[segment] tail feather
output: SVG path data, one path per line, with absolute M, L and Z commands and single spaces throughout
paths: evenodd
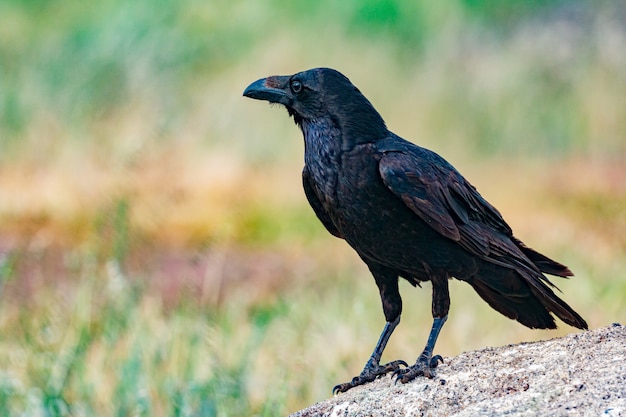
M 564 301 L 557 296 L 541 279 L 534 277 L 525 277 L 531 286 L 531 291 L 549 311 L 553 313 L 565 323 L 580 329 L 587 329 L 588 326 L 585 320 Z M 520 275 L 525 274 L 522 271 Z
M 484 263 L 478 272 L 468 281 L 474 289 L 490 306 L 504 315 L 515 320 L 528 327 L 535 328 L 552 329 L 557 327 L 553 317 L 550 313 L 554 313 L 562 321 L 572 326 L 582 329 L 587 329 L 587 324 L 584 319 L 554 293 L 543 281 L 546 278 L 533 271 L 512 269 L 489 263 Z
M 536 297 L 531 295 L 524 297 L 518 297 L 514 298 L 504 295 L 498 291 L 490 287 L 487 281 L 478 275 L 475 275 L 469 283 L 482 299 L 498 312 L 530 328 L 551 329 L 556 328 L 556 324 L 554 319 Z
M 529 260 L 537 266 L 541 272 L 556 276 L 567 278 L 574 275 L 568 267 L 558 262 L 551 259 L 527 246 L 517 238 L 511 237 L 513 241 Z

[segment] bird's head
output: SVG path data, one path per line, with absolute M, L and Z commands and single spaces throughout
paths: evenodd
M 330 121 L 345 132 L 351 131 L 358 137 L 365 139 L 365 136 L 382 137 L 387 132 L 384 121 L 371 104 L 351 82 L 348 78 L 336 70 L 328 68 L 315 68 L 287 76 L 272 76 L 255 81 L 246 88 L 243 95 L 247 97 L 284 105 L 299 126 L 321 120 Z

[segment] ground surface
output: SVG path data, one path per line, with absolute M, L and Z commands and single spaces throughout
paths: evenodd
M 445 358 L 445 363 L 438 368 L 435 379 L 421 378 L 407 384 L 394 384 L 389 376 L 336 396 L 293 414 L 292 417 L 326 416 L 334 417 L 385 416 L 433 416 L 437 415 L 456 416 L 544 416 L 587 415 L 626 416 L 626 326 L 614 324 L 607 327 L 569 335 L 565 337 L 541 342 L 519 344 L 468 352 L 455 357 Z

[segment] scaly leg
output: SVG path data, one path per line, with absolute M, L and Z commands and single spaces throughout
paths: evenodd
M 448 285 L 448 278 L 446 276 L 439 278 L 435 277 L 431 278 L 433 289 L 432 305 L 433 323 L 426 346 L 418 358 L 415 364 L 410 367 L 396 370 L 393 375 L 396 377 L 396 381 L 406 383 L 414 379 L 418 376 L 425 376 L 432 379 L 434 375 L 433 369 L 437 367 L 440 360 L 443 364 L 443 358 L 439 355 L 433 356 L 433 351 L 441 329 L 447 319 L 450 303 Z
M 439 355 L 432 356 L 433 350 L 440 331 L 447 318 L 447 315 L 442 318 L 435 318 L 430 332 L 426 346 L 414 365 L 406 368 L 395 370 L 393 376 L 395 376 L 397 381 L 404 383 L 406 383 L 414 379 L 418 376 L 422 375 L 430 378 L 434 377 L 433 369 L 437 367 L 440 360 L 443 364 L 443 358 Z
M 356 386 L 361 385 L 374 380 L 378 377 L 386 374 L 392 371 L 397 371 L 401 369 L 400 365 L 409 366 L 406 362 L 401 360 L 397 360 L 380 366 L 380 360 L 384 349 L 392 333 L 400 321 L 399 315 L 394 322 L 387 322 L 376 346 L 369 360 L 360 375 L 355 377 L 349 382 L 336 385 L 333 389 L 333 394 L 346 391 Z
M 333 394 L 340 392 L 344 392 L 356 386 L 364 384 L 390 372 L 399 370 L 401 365 L 408 366 L 407 363 L 401 360 L 397 360 L 380 366 L 380 360 L 388 341 L 394 330 L 400 322 L 400 318 L 402 307 L 402 301 L 399 293 L 398 282 L 398 274 L 394 271 L 381 265 L 370 262 L 364 259 L 368 265 L 374 277 L 379 290 L 384 313 L 387 321 L 376 346 L 370 358 L 361 373 L 349 382 L 336 385 L 333 389 Z

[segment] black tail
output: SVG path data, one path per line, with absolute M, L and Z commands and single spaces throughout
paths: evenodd
M 538 267 L 541 272 L 557 276 L 566 278 L 574 275 L 570 269 L 566 266 L 547 257 L 527 246 L 517 238 L 511 236 L 511 239 L 525 255 L 529 259 Z
M 474 289 L 490 306 L 504 315 L 515 320 L 528 327 L 533 328 L 552 329 L 557 327 L 554 318 L 550 313 L 554 313 L 562 321 L 572 326 L 582 329 L 588 329 L 587 324 L 584 319 L 554 293 L 543 281 L 547 279 L 539 274 L 524 270 L 516 270 L 486 262 L 481 265 L 480 271 L 468 281 Z M 533 252 L 545 259 L 550 260 L 534 251 Z M 570 271 L 564 265 L 565 270 Z

